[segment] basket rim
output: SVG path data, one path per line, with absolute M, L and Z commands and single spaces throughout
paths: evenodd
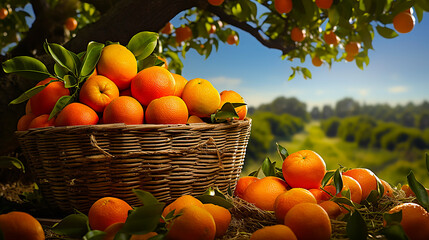
M 160 130 L 164 131 L 169 130 L 201 130 L 220 129 L 236 127 L 241 125 L 246 126 L 251 125 L 252 119 L 247 117 L 243 120 L 235 120 L 229 121 L 222 123 L 197 123 L 175 124 L 138 124 L 128 125 L 124 123 L 104 124 L 88 125 L 66 126 L 58 127 L 52 126 L 40 128 L 35 128 L 23 131 L 15 131 L 15 135 L 20 136 L 30 135 L 42 133 L 73 132 L 99 132 L 117 130 L 135 130 L 139 131 L 144 130 Z

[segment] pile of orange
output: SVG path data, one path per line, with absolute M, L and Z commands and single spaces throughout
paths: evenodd
M 209 121 L 210 116 L 221 108 L 225 102 L 238 103 L 244 103 L 243 98 L 236 92 L 231 90 L 220 92 L 207 80 L 199 78 L 193 79 L 189 81 L 179 74 L 171 73 L 166 67 L 154 66 L 146 68 L 138 72 L 137 60 L 132 52 L 120 44 L 112 44 L 104 47 L 93 74 L 80 86 L 78 101 L 67 105 L 55 116 L 49 116 L 55 105 L 60 98 L 71 94 L 62 81 L 52 78 L 41 81 L 37 85 L 48 85 L 40 92 L 27 101 L 26 114 L 21 117 L 17 125 L 17 131 L 50 126 L 63 126 L 86 125 L 117 123 L 134 124 L 187 124 L 190 117 L 190 123 Z M 245 119 L 247 112 L 247 105 L 236 108 L 240 120 Z

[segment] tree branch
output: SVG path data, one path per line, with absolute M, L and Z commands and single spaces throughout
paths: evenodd
M 93 5 L 101 14 L 102 15 L 108 11 L 109 9 L 115 5 L 114 2 L 116 1 L 108 0 L 79 0 L 82 2 L 88 3 Z
M 297 49 L 296 45 L 288 45 L 283 41 L 269 38 L 262 35 L 260 29 L 253 27 L 246 22 L 242 22 L 238 20 L 233 16 L 226 14 L 222 9 L 222 8 L 209 5 L 206 10 L 216 15 L 223 21 L 247 32 L 257 39 L 261 44 L 269 48 L 276 49 L 280 50 L 284 56 L 291 51 Z

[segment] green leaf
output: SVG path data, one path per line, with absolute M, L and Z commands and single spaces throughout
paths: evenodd
M 87 50 L 83 60 L 82 68 L 80 72 L 80 76 L 83 77 L 90 76 L 88 75 L 92 74 L 98 62 L 101 55 L 101 53 L 104 47 L 104 44 L 99 43 L 95 42 L 90 42 L 87 47 Z
M 142 60 L 138 60 L 137 62 L 138 66 L 138 71 L 140 71 L 146 68 L 151 67 L 156 65 L 157 60 L 160 60 L 153 54 L 149 56 Z
M 386 238 L 386 239 L 393 240 L 409 240 L 401 225 L 400 224 L 396 224 L 383 228 L 380 232 L 380 234 L 384 235 Z
M 340 17 L 338 10 L 334 7 L 331 7 L 328 11 L 328 13 L 329 23 L 333 26 L 339 25 L 338 24 Z
M 218 205 L 227 209 L 229 209 L 233 208 L 233 204 L 231 203 L 227 200 L 219 196 L 203 195 L 201 195 L 196 197 L 198 199 L 204 204 L 205 203 L 209 203 L 213 204 Z
M 62 109 L 74 100 L 73 96 L 67 95 L 66 95 L 59 98 L 49 116 L 49 119 L 51 119 L 57 115 Z
M 25 168 L 22 162 L 18 159 L 14 157 L 6 156 L 0 156 L 0 169 L 2 168 L 13 169 L 11 168 L 16 168 L 22 170 L 25 174 Z
M 144 206 L 149 205 L 154 205 L 159 204 L 159 201 L 149 192 L 137 189 L 132 189 L 133 193 L 136 194 L 136 195 L 140 201 Z
M 216 196 L 218 196 L 224 199 L 226 199 L 225 195 L 216 187 L 216 188 L 209 187 L 204 193 L 203 195 Z
M 268 157 L 263 161 L 262 166 L 262 170 L 265 176 L 275 176 L 275 166 L 276 162 L 274 162 L 272 163 Z
M 66 75 L 67 75 L 69 71 L 66 69 L 60 66 L 59 64 L 55 63 L 54 66 L 54 71 L 57 76 L 61 78 L 62 78 Z
M 144 59 L 150 55 L 154 50 L 157 44 L 158 37 L 159 37 L 157 33 L 144 31 L 145 32 L 142 32 L 138 33 L 131 38 L 127 46 L 127 47 L 136 57 L 136 58 L 140 60 Z
M 427 210 L 429 209 L 429 197 L 427 192 L 425 188 L 421 183 L 417 181 L 413 172 L 411 170 L 410 172 L 407 176 L 407 180 L 410 187 L 413 192 L 414 192 L 419 203 Z
M 399 211 L 391 214 L 386 212 L 386 213 L 383 214 L 383 217 L 386 222 L 386 226 L 397 224 L 401 224 L 400 223 L 402 219 L 402 210 Z
M 282 161 L 286 159 L 289 155 L 288 151 L 287 150 L 287 149 L 280 145 L 281 144 L 276 143 L 277 148 L 277 152 L 280 157 L 282 160 Z
M 343 187 L 342 175 L 339 167 L 335 172 L 334 175 L 334 183 L 336 190 L 336 195 L 340 193 L 342 191 Z
M 62 67 L 66 69 L 75 75 L 77 75 L 77 71 L 78 67 L 75 61 L 75 54 L 69 51 L 62 46 L 58 44 L 45 42 L 44 46 L 46 51 L 47 49 L 47 53 L 50 54 L 55 61 L 57 63 Z
M 259 173 L 261 169 L 262 168 L 258 168 L 258 170 L 256 170 L 248 174 L 248 176 L 251 176 L 258 177 Z
M 130 239 L 132 235 L 126 233 L 122 233 L 118 232 L 115 236 L 113 240 L 128 240 Z
M 352 240 L 366 240 L 368 236 L 368 230 L 365 221 L 359 212 L 360 211 L 353 211 L 351 214 L 350 218 L 348 219 L 346 228 L 347 236 Z
M 327 171 L 324 176 L 322 180 L 321 185 L 323 187 L 325 187 L 332 178 L 334 176 L 335 172 L 336 171 L 331 170 L 329 171 Z
M 295 76 L 296 75 L 296 71 L 294 68 L 293 71 L 291 75 L 289 76 L 288 81 L 292 80 Z
M 8 60 L 2 63 L 2 66 L 5 73 L 15 73 L 26 78 L 33 79 L 40 81 L 53 76 L 49 73 L 45 65 L 40 61 L 34 58 L 26 56 L 19 56 Z
M 429 153 L 426 152 L 425 154 L 426 166 L 427 171 L 429 172 Z
M 88 231 L 83 237 L 83 240 L 103 240 L 105 235 L 106 235 L 106 233 L 102 231 L 98 230 Z
M 239 117 L 235 109 L 233 104 L 229 102 L 226 102 L 221 108 L 221 109 L 216 112 L 217 113 L 212 114 L 211 118 L 213 123 L 222 122 L 226 121 L 226 120 L 235 118 L 239 118 Z
M 71 88 L 77 86 L 78 82 L 78 81 L 74 76 L 70 75 L 66 75 L 62 78 L 64 79 L 64 84 L 65 88 Z
M 120 232 L 131 234 L 145 234 L 151 232 L 155 230 L 159 222 L 165 204 L 161 203 L 149 205 L 139 207 L 132 211 L 128 217 L 123 227 Z
M 394 38 L 398 36 L 399 36 L 397 32 L 392 29 L 378 25 L 376 27 L 377 32 L 383 37 L 389 39 Z
M 416 3 L 417 4 L 413 7 L 417 8 L 415 7 L 418 6 L 422 9 L 427 12 L 428 10 L 429 12 L 429 1 L 427 0 L 417 0 Z
M 9 104 L 18 104 L 23 102 L 29 99 L 35 95 L 43 90 L 47 85 L 38 85 L 28 90 L 22 94 L 17 98 L 11 101 Z
M 301 70 L 303 74 L 304 78 L 305 79 L 310 78 L 311 80 L 312 76 L 312 75 L 309 69 L 305 68 L 302 68 Z
M 88 218 L 85 214 L 79 213 L 77 214 L 73 214 L 69 215 L 53 226 L 52 231 L 58 234 L 63 235 L 74 238 L 81 238 L 89 231 L 87 221 L 88 223 Z

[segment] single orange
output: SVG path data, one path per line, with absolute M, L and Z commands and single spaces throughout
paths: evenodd
M 404 231 L 410 240 L 427 240 L 429 236 L 429 215 L 427 211 L 423 207 L 418 204 L 414 203 L 404 203 L 399 205 L 392 208 L 389 212 L 390 214 L 395 213 L 402 210 L 402 216 L 401 225 Z
M 184 78 L 184 77 L 180 75 L 175 73 L 171 73 L 175 81 L 175 86 L 173 95 L 180 97 L 182 96 L 182 93 L 185 86 L 188 81 L 188 80 Z
M 101 75 L 95 75 L 95 76 L 88 78 L 83 85 L 79 93 L 79 101 L 87 105 L 93 109 L 97 112 L 103 112 L 105 107 L 115 98 L 119 97 L 119 90 L 115 83 L 109 79 Z
M 209 4 L 216 6 L 220 6 L 224 1 L 225 0 L 208 0 Z
M 123 123 L 131 125 L 132 124 L 142 124 L 144 120 L 144 113 L 142 105 L 138 102 L 135 98 L 127 96 L 121 96 L 116 98 L 109 103 L 104 110 L 103 115 L 103 122 L 107 124 L 110 123 Z
M 213 86 L 209 81 L 200 78 L 196 78 L 189 81 L 185 86 L 182 93 L 182 98 L 185 102 L 188 108 L 190 115 L 195 115 L 202 118 L 205 117 L 210 117 L 211 114 L 215 113 L 219 106 L 220 102 L 220 94 Z
M 317 6 L 321 9 L 329 9 L 331 6 L 333 2 L 333 0 L 316 0 L 315 2 Z
M 25 114 L 27 114 L 32 113 L 31 106 L 31 99 L 29 99 L 26 104 L 25 110 Z
M 321 202 L 330 200 L 331 198 L 331 196 L 327 193 L 321 189 L 320 188 L 316 189 L 315 188 L 313 189 L 309 189 L 309 190 L 313 195 L 317 201 L 317 203 L 321 203 Z
M 13 211 L 6 214 L 0 214 L 0 229 L 4 240 L 44 240 L 45 236 L 44 231 L 41 225 L 34 217 L 27 213 L 17 211 Z
M 133 53 L 125 47 L 119 44 L 112 44 L 103 48 L 100 58 L 97 64 L 97 73 L 104 76 L 108 78 L 115 83 L 120 90 L 126 89 L 130 87 L 131 81 L 137 73 L 137 61 Z
M 72 31 L 76 29 L 78 24 L 77 20 L 75 18 L 71 17 L 70 17 L 68 18 L 67 18 L 64 24 L 66 28 L 70 31 Z
M 218 205 L 210 204 L 204 204 L 204 208 L 211 214 L 215 222 L 216 228 L 216 232 L 215 236 L 218 238 L 224 236 L 227 231 L 231 221 L 231 214 L 228 209 L 225 208 Z
M 194 206 L 188 206 L 179 211 L 180 216 L 174 219 L 171 223 L 167 225 L 168 232 L 166 236 L 166 240 L 189 240 L 214 239 L 216 232 L 216 225 L 214 220 L 212 216 L 204 207 Z
M 393 197 L 393 193 L 394 191 L 390 184 L 384 180 L 383 179 L 379 179 L 381 182 L 384 188 L 383 196 L 386 196 Z
M 306 33 L 305 30 L 303 30 L 297 27 L 294 27 L 291 31 L 291 39 L 296 42 L 300 42 L 304 41 L 305 37 L 306 37 Z
M 99 119 L 98 115 L 93 109 L 82 103 L 75 102 L 70 104 L 69 104 L 64 108 L 61 111 L 57 116 L 55 120 L 55 126 L 65 126 L 86 125 L 94 125 L 98 123 Z
M 17 131 L 24 131 L 29 129 L 29 125 L 34 118 L 36 118 L 36 115 L 32 113 L 29 113 L 24 115 L 18 120 L 17 127 Z
M 190 195 L 183 195 L 175 200 L 164 208 L 162 215 L 163 217 L 167 216 L 167 214 L 174 210 L 174 214 L 177 215 L 184 207 L 193 206 L 197 206 L 203 208 L 204 208 L 204 206 L 202 202 L 194 197 Z
M 53 78 L 49 78 L 39 82 L 36 86 L 44 85 L 48 83 L 50 84 L 45 87 L 42 91 L 38 93 L 31 98 L 30 104 L 32 112 L 37 116 L 44 114 L 50 114 L 54 107 L 56 103 L 61 97 L 66 95 L 70 95 L 70 91 L 65 87 L 63 82 L 57 81 L 49 83 L 52 80 L 56 80 Z
M 188 125 L 190 123 L 205 123 L 200 117 L 193 115 L 189 116 L 189 117 L 187 121 Z
M 182 26 L 178 28 L 177 28 L 175 32 L 176 35 L 175 40 L 176 38 L 176 43 L 179 44 L 184 41 L 190 40 L 192 37 L 192 30 L 187 26 Z
M 168 22 L 161 30 L 160 32 L 164 34 L 171 34 L 174 27 L 172 23 L 170 22 Z
M 54 126 L 55 124 L 55 118 L 53 118 L 49 120 L 49 114 L 43 114 L 39 116 L 34 118 L 29 124 L 28 127 L 28 129 L 37 128 L 41 128 L 45 127 Z
M 368 196 L 372 190 L 377 190 L 377 178 L 375 174 L 370 170 L 365 168 L 355 168 L 347 171 L 342 174 L 345 176 L 349 176 L 355 179 L 360 185 L 362 189 L 362 200 L 365 200 Z
M 88 213 L 89 224 L 92 230 L 99 230 L 103 231 L 112 224 L 120 222 L 124 223 L 128 216 L 128 211 L 132 210 L 131 206 L 126 202 L 118 198 L 112 197 L 103 197 L 93 203 Z
M 354 60 L 354 56 L 349 54 L 347 54 L 345 58 L 346 61 L 349 62 L 350 62 Z
M 415 197 L 415 194 L 409 186 L 408 184 L 404 184 L 403 186 L 402 184 L 401 190 L 404 191 L 406 197 Z
M 227 40 L 226 40 L 229 45 L 233 45 L 236 44 L 236 45 L 238 44 L 238 40 L 239 40 L 237 35 L 235 34 L 230 34 L 229 36 L 228 34 Z
M 274 0 L 274 4 L 276 11 L 280 13 L 281 14 L 285 13 L 286 14 L 290 12 L 292 10 L 293 6 L 292 0 Z
M 348 43 L 347 43 L 345 47 L 345 51 L 347 54 L 347 56 L 354 57 L 358 54 L 361 47 L 360 43 L 356 42 L 350 42 Z
M 415 23 L 415 19 L 413 15 L 405 11 L 396 15 L 393 19 L 393 25 L 396 31 L 397 31 L 400 33 L 407 33 L 411 31 L 414 27 Z
M 248 202 L 253 204 L 257 207 L 263 210 L 272 211 L 274 210 L 274 204 L 278 196 L 286 191 L 288 186 L 285 181 L 277 177 L 269 176 L 270 177 L 265 177 L 254 182 L 249 185 L 244 192 L 243 199 Z
M 8 15 L 9 12 L 8 11 L 6 8 L 0 8 L 0 18 L 1 20 L 5 19 Z
M 332 201 L 325 201 L 318 204 L 325 210 L 328 215 L 330 219 L 336 219 L 342 214 L 342 210 L 340 206 L 336 203 Z
M 326 43 L 327 44 L 331 44 L 335 46 L 337 46 L 339 44 L 340 40 L 338 36 L 332 31 L 327 31 L 329 32 L 325 32 L 323 36 L 324 40 Z
M 219 106 L 219 110 L 226 102 L 235 103 L 245 103 L 244 99 L 236 92 L 232 90 L 225 90 L 220 93 L 220 95 L 221 101 Z M 248 110 L 247 105 L 245 105 L 235 108 L 236 111 L 239 117 L 240 118 L 237 119 L 242 120 L 247 116 L 247 112 Z
M 343 183 L 343 187 L 340 193 L 338 193 L 337 197 L 341 197 L 343 196 L 341 192 L 344 191 L 349 190 L 350 192 L 350 200 L 355 203 L 360 203 L 362 200 L 362 190 L 361 186 L 358 181 L 349 176 L 343 174 L 342 179 Z M 324 187 L 324 189 L 330 193 L 335 196 L 336 192 L 336 189 L 334 185 L 329 185 Z
M 184 101 L 180 98 L 176 96 L 166 96 L 156 99 L 152 100 L 147 107 L 145 113 L 145 122 L 149 124 L 186 124 L 188 119 L 188 110 L 186 105 Z
M 102 240 L 114 240 L 115 235 L 121 230 L 124 225 L 124 223 L 123 222 L 119 222 L 112 224 L 103 231 L 107 234 L 103 236 Z M 150 233 L 139 235 L 132 235 L 130 239 L 131 240 L 147 240 L 152 237 L 157 235 L 157 233 L 155 232 L 148 232 Z
M 317 201 L 313 195 L 312 196 L 311 192 L 306 189 L 300 188 L 293 188 L 281 194 L 276 198 L 274 205 L 274 210 L 276 218 L 279 223 L 284 223 L 284 219 L 288 211 L 294 206 L 300 203 L 308 202 L 311 203 L 317 203 Z
M 312 64 L 317 67 L 320 67 L 321 66 L 323 62 L 318 56 L 314 56 L 312 59 Z
M 320 155 L 313 151 L 309 150 L 302 150 L 291 154 L 283 161 L 282 170 L 285 181 L 293 188 L 295 187 L 299 187 L 307 189 L 315 188 L 319 188 L 322 180 L 326 172 L 326 166 L 324 161 Z
M 296 236 L 289 227 L 285 226 L 286 225 L 278 224 L 280 225 L 266 226 L 257 230 L 251 235 L 250 240 L 297 240 Z
M 259 180 L 257 177 L 251 176 L 245 176 L 238 179 L 234 192 L 234 195 L 240 198 L 243 198 L 244 193 L 247 188 L 250 184 Z
M 331 236 L 332 231 L 331 226 L 331 222 L 329 216 L 323 208 L 317 204 L 313 203 L 301 203 L 296 205 L 289 210 L 285 217 L 284 225 L 289 226 L 299 240 L 329 240 Z
M 157 66 L 153 66 L 142 70 L 135 76 L 131 83 L 131 90 L 132 96 L 138 100 L 143 106 L 148 106 L 151 101 L 158 98 L 166 96 L 170 96 L 174 94 L 175 86 L 175 82 L 174 78 L 170 72 L 166 69 L 162 67 Z

